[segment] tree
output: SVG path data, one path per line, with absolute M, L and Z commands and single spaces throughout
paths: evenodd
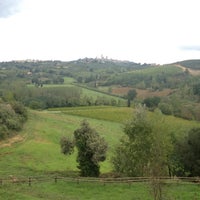
M 155 109 L 158 105 L 160 102 L 160 97 L 155 96 L 153 97 L 149 97 L 145 99 L 144 99 L 143 103 L 149 108 L 151 109 Z
M 200 83 L 193 85 L 193 91 L 194 95 L 196 95 L 200 96 Z
M 196 83 L 198 84 L 193 85 L 193 91 L 194 95 L 197 95 L 199 99 L 200 102 L 200 83 Z
M 167 133 L 168 130 L 164 123 L 163 119 L 162 114 L 159 110 L 156 110 L 155 119 L 153 120 L 148 117 L 145 107 L 140 106 L 135 109 L 133 118 L 126 124 L 124 129 L 125 135 L 121 141 L 120 140 L 120 145 L 116 148 L 115 153 L 113 159 L 113 164 L 116 171 L 123 174 L 127 176 L 148 176 L 152 177 L 151 185 L 152 187 L 154 198 L 156 200 L 162 199 L 162 184 L 160 181 L 159 177 L 163 176 L 168 175 L 169 155 L 171 152 L 171 143 L 170 138 Z
M 121 140 L 120 146 L 116 148 L 115 156 L 113 158 L 113 163 L 116 170 L 117 171 L 124 174 L 128 176 L 141 176 L 145 175 L 146 168 L 147 164 L 148 166 L 149 156 L 148 156 L 152 138 L 151 135 L 151 126 L 147 119 L 146 113 L 144 107 L 139 106 L 141 107 L 137 108 L 136 109 L 133 118 L 128 122 L 125 125 L 124 129 L 125 135 Z
M 104 139 L 100 137 L 96 130 L 90 127 L 88 122 L 84 120 L 81 124 L 81 128 L 75 130 L 74 133 L 74 141 L 71 141 L 65 137 L 61 138 L 61 143 L 60 141 L 62 152 L 62 153 L 67 154 L 71 154 L 73 151 L 75 145 L 78 151 L 77 160 L 78 164 L 79 162 L 78 168 L 79 168 L 81 172 L 81 176 L 98 177 L 100 173 L 100 169 L 99 162 L 103 162 L 106 158 L 107 144 Z
M 187 136 L 183 139 L 178 141 L 176 144 L 175 148 L 175 152 L 176 158 L 174 162 L 176 161 L 179 165 L 178 164 L 178 169 L 175 169 L 175 175 L 184 176 L 200 176 L 200 128 L 194 128 L 189 131 Z
M 137 93 L 135 89 L 130 89 L 132 90 L 129 90 L 127 95 L 128 103 L 128 107 L 130 107 L 131 102 L 137 95 Z

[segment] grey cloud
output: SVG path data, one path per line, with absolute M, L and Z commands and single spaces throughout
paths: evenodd
M 184 46 L 180 47 L 181 50 L 190 51 L 200 51 L 200 45 L 192 45 L 190 46 Z
M 0 0 L 0 18 L 6 18 L 12 15 L 13 15 L 18 12 L 19 8 L 19 5 L 22 0 Z

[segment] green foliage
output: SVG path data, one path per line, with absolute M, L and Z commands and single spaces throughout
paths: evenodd
M 174 155 L 175 160 L 179 165 L 179 169 L 175 171 L 175 174 L 181 176 L 179 175 L 186 176 L 200 176 L 200 132 L 200 128 L 192 128 L 188 133 L 187 137 L 178 141 L 175 145 L 175 157 Z
M 28 113 L 27 110 L 22 103 L 14 101 L 15 102 L 11 102 L 11 105 L 13 109 L 23 123 L 24 122 L 26 121 L 28 117 Z
M 143 103 L 149 108 L 151 109 L 155 109 L 157 107 L 161 100 L 160 97 L 155 96 L 153 97 L 149 97 L 145 99 L 144 99 Z
M 130 89 L 132 90 L 129 90 L 127 94 L 127 98 L 130 100 L 133 100 L 137 95 L 137 93 L 135 89 Z
M 133 90 L 129 90 L 127 94 L 128 103 L 128 107 L 130 107 L 131 102 L 137 95 L 137 93 L 135 89 L 131 89 Z
M 81 176 L 94 176 L 98 177 L 100 172 L 99 169 L 100 168 L 99 163 L 100 162 L 104 161 L 106 158 L 107 145 L 104 139 L 100 137 L 96 130 L 92 129 L 86 121 L 82 121 L 81 128 L 74 131 L 74 142 L 72 142 L 68 139 L 67 138 L 63 138 L 61 139 L 61 143 L 62 153 L 67 154 L 71 154 L 73 150 L 74 145 L 74 143 L 78 150 L 77 163 L 78 161 L 79 165 L 78 167 L 81 171 Z
M 0 128 L 0 140 L 6 139 L 8 137 L 9 133 L 8 129 L 6 125 L 2 125 L 1 123 Z
M 172 115 L 173 113 L 173 109 L 171 105 L 166 103 L 159 103 L 159 105 L 158 106 L 162 113 L 166 115 Z
M 14 102 L 12 104 L 4 103 L 0 103 L 0 139 L 4 139 L 12 135 L 13 131 L 17 131 L 21 130 L 23 123 L 26 121 L 27 117 L 27 112 L 25 108 L 20 103 Z
M 74 149 L 74 145 L 75 145 L 73 140 L 72 142 L 69 138 L 65 137 L 62 137 L 60 141 L 61 148 L 61 152 L 66 155 L 71 155 L 73 153 Z
M 167 65 L 169 66 L 151 66 L 144 68 L 146 69 L 138 70 L 133 70 L 130 72 L 126 72 L 119 74 L 115 74 L 110 77 L 105 83 L 105 85 L 115 85 L 130 86 L 136 88 L 144 89 L 147 88 L 151 88 L 154 90 L 161 90 L 165 88 L 172 88 L 172 89 L 176 88 L 181 85 L 183 81 L 187 81 L 188 80 L 190 76 L 185 74 L 181 69 L 177 67 L 172 65 Z
M 198 84 L 193 85 L 193 91 L 194 95 L 196 95 L 200 96 L 200 83 L 196 83 Z
M 167 158 L 170 153 L 170 142 L 167 137 L 167 133 L 162 132 L 166 129 L 163 123 L 161 114 L 157 112 L 156 122 L 151 120 L 147 115 L 146 111 L 144 107 L 139 106 L 135 111 L 134 115 L 132 120 L 127 123 L 124 128 L 125 136 L 120 142 L 120 146 L 116 148 L 115 153 L 113 160 L 114 167 L 116 171 L 124 174 L 130 176 L 159 176 L 167 174 L 167 165 L 168 161 Z
M 81 91 L 79 88 L 75 87 L 49 87 L 39 88 L 35 88 L 31 87 L 33 88 L 29 88 L 28 93 L 24 95 L 24 100 L 23 100 L 25 104 L 26 105 L 34 109 L 37 108 L 43 109 L 51 107 L 55 107 L 72 106 L 80 105 L 80 99 Z

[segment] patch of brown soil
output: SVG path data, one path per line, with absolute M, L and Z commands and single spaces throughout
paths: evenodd
M 161 91 L 154 91 L 148 90 L 136 89 L 137 94 L 137 98 L 140 99 L 144 99 L 150 97 L 156 96 L 161 97 L 167 96 L 173 92 L 175 90 L 168 89 L 164 89 Z M 112 93 L 114 94 L 123 96 L 127 94 L 130 89 L 134 89 L 130 87 L 117 87 L 112 89 Z
M 8 147 L 15 143 L 17 143 L 23 141 L 24 139 L 22 136 L 18 135 L 15 136 L 4 141 L 0 142 L 0 148 L 4 147 Z
M 112 94 L 121 95 L 122 96 L 127 94 L 130 89 L 133 89 L 130 87 L 117 87 L 112 89 Z
M 145 99 L 146 98 L 155 96 L 162 97 L 167 96 L 173 92 L 175 90 L 168 89 L 164 89 L 161 91 L 154 91 L 146 90 L 136 89 L 137 93 L 137 98 L 141 99 Z

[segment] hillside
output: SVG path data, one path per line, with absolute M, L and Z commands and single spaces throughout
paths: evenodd
M 102 137 L 103 135 L 109 146 L 106 161 L 101 164 L 101 173 L 105 175 L 110 173 L 113 169 L 110 159 L 113 153 L 115 147 L 118 143 L 123 134 L 124 121 L 128 120 L 131 117 L 134 110 L 132 108 L 104 107 L 83 107 L 59 109 L 55 109 L 48 111 L 37 111 L 29 110 L 29 118 L 23 129 L 18 136 L 7 140 L 0 143 L 0 177 L 3 181 L 0 190 L 0 199 L 30 199 L 67 199 L 71 198 L 80 199 L 86 199 L 96 197 L 96 199 L 109 199 L 110 195 L 117 200 L 122 198 L 122 192 L 126 191 L 127 199 L 132 199 L 132 195 L 145 200 L 149 198 L 149 184 L 145 183 L 132 183 L 128 182 L 110 183 L 104 183 L 100 178 L 95 182 L 91 179 L 82 179 L 82 181 L 77 183 L 76 179 L 70 179 L 66 177 L 77 177 L 78 173 L 76 159 L 76 153 L 70 156 L 61 155 L 59 140 L 64 135 L 72 138 L 73 131 L 79 127 L 80 123 L 83 119 L 87 119 L 91 126 L 97 130 Z M 183 137 L 190 128 L 194 127 L 199 127 L 199 123 L 192 121 L 188 121 L 170 116 L 166 116 L 165 121 L 170 130 L 179 137 Z M 181 197 L 190 198 L 199 193 L 196 185 L 185 182 L 178 183 L 168 183 L 166 188 L 170 195 Z M 12 182 L 14 176 L 16 180 L 23 180 L 23 183 Z M 150 112 L 151 118 L 156 117 L 155 114 Z M 28 180 L 32 179 L 31 186 Z M 59 179 L 55 179 L 55 177 L 63 177 Z
M 26 106 L 35 109 L 45 109 L 53 107 L 60 107 L 104 105 L 127 106 L 127 95 L 130 90 L 136 90 L 137 95 L 132 104 L 137 103 L 143 103 L 145 99 L 156 97 L 160 97 L 160 103 L 155 106 L 160 108 L 164 113 L 190 119 L 200 120 L 200 114 L 199 97 L 198 93 L 194 92 L 194 88 L 197 88 L 200 82 L 198 69 L 199 60 L 188 60 L 166 65 L 143 64 L 126 61 L 113 60 L 101 57 L 101 59 L 86 58 L 68 62 L 56 61 L 20 61 L 4 62 L 0 63 L 0 96 L 3 100 L 8 101 L 16 100 L 21 102 Z
M 197 60 L 188 60 L 177 62 L 174 64 L 178 64 L 184 67 L 196 70 L 200 70 L 200 60 L 196 59 Z
M 101 173 L 107 173 L 113 170 L 110 162 L 110 158 L 113 153 L 113 149 L 118 143 L 123 134 L 123 130 L 124 122 L 128 120 L 132 115 L 133 109 L 129 108 L 109 107 L 78 107 L 76 108 L 55 109 L 50 111 L 37 111 L 29 110 L 29 118 L 22 131 L 18 136 L 7 140 L 0 143 L 0 150 L 1 160 L 0 164 L 1 168 L 0 175 L 2 177 L 7 177 L 11 174 L 20 177 L 27 176 L 50 175 L 67 175 L 71 171 L 77 172 L 75 155 L 69 156 L 64 156 L 61 152 L 59 143 L 62 136 L 67 136 L 72 137 L 73 131 L 79 127 L 82 120 L 87 119 L 91 126 L 97 130 L 101 136 L 103 136 L 109 145 L 109 149 L 106 161 L 101 164 Z M 199 127 L 199 123 L 168 116 L 165 120 L 172 132 L 181 137 L 192 127 Z M 154 117 L 154 113 L 149 113 L 153 119 Z

